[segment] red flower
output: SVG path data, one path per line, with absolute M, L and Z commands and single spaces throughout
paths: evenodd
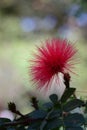
M 38 88 L 44 88 L 42 87 L 48 88 L 49 82 L 51 81 L 52 77 L 56 75 L 58 76 L 59 71 L 60 72 L 64 74 L 67 71 L 71 71 L 72 66 L 73 68 L 74 63 L 73 61 L 77 51 L 72 43 L 71 45 L 70 42 L 66 40 L 58 39 L 51 39 L 53 40 L 48 40 L 44 43 L 43 44 L 41 47 L 37 47 L 38 52 L 35 55 L 35 59 L 33 60 L 32 61 L 33 64 L 31 66 L 31 70 L 32 80 L 36 83 L 37 83 L 38 87 L 37 85 Z

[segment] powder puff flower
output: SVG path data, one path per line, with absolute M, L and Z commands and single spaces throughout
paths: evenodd
M 52 82 L 52 80 L 53 82 L 55 75 L 57 80 L 58 78 L 58 74 L 60 73 L 64 74 L 64 73 L 72 71 L 71 69 L 74 67 L 75 61 L 75 56 L 77 52 L 77 50 L 74 45 L 75 44 L 72 44 L 68 41 L 66 39 L 62 40 L 64 39 L 53 39 L 51 40 L 47 40 L 43 43 L 41 47 L 37 47 L 37 53 L 35 53 L 34 58 L 31 62 L 32 62 L 31 67 L 31 74 L 33 82 L 37 84 L 37 88 L 41 89 L 43 88 L 47 89 L 51 86 Z

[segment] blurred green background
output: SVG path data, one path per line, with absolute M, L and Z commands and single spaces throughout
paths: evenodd
M 86 98 L 87 84 L 87 1 L 85 0 L 1 0 L 0 3 L 0 107 L 4 109 L 7 107 L 7 102 L 12 101 L 16 102 L 18 108 L 20 108 L 22 112 L 26 112 L 28 111 L 29 99 L 32 95 L 38 95 L 38 92 L 33 88 L 31 83 L 29 79 L 30 75 L 29 74 L 29 59 L 32 59 L 32 53 L 35 49 L 35 45 L 38 45 L 43 41 L 50 38 L 56 37 L 60 37 L 69 39 L 72 43 L 76 43 L 76 45 L 79 51 L 79 63 L 76 67 L 75 71 L 77 75 L 72 75 L 71 86 L 77 88 L 77 95 Z

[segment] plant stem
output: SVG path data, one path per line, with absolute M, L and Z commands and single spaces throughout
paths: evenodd
M 61 105 L 62 117 L 63 129 L 64 130 L 65 130 L 65 126 L 63 113 L 63 107 L 61 102 Z
M 49 116 L 53 111 L 53 107 L 48 113 L 44 120 L 42 122 L 40 126 L 40 130 L 44 130 L 43 129 L 47 123 L 47 121 L 49 117 Z
M 7 122 L 1 125 L 4 126 L 13 126 L 22 125 L 26 126 L 30 124 L 31 122 L 35 122 L 40 120 L 41 121 L 43 119 L 35 119 L 25 118 L 22 120 L 22 119 L 20 120 L 16 120 L 11 122 Z

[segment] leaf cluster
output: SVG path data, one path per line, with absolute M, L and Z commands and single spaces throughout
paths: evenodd
M 69 88 L 67 89 L 66 89 L 63 95 L 60 100 L 58 100 L 58 96 L 55 94 L 53 94 L 49 96 L 50 100 L 50 102 L 44 103 L 41 108 L 38 105 L 38 101 L 33 97 L 32 101 L 31 99 L 32 105 L 35 109 L 35 110 L 30 113 L 29 113 L 25 115 L 20 114 L 20 112 L 16 109 L 16 105 L 14 103 L 10 103 L 10 111 L 12 107 L 12 112 L 13 112 L 20 115 L 21 116 L 16 119 L 15 118 L 12 122 L 10 119 L 4 118 L 0 118 L 0 130 L 60 130 L 62 127 L 65 130 L 81 130 L 85 129 L 82 127 L 86 125 L 86 120 L 82 113 L 74 112 L 75 113 L 71 112 L 77 108 L 79 109 L 84 106 L 84 107 L 87 106 L 87 105 L 85 105 L 84 101 L 81 100 L 74 97 L 73 98 L 74 91 L 75 93 L 75 88 Z

